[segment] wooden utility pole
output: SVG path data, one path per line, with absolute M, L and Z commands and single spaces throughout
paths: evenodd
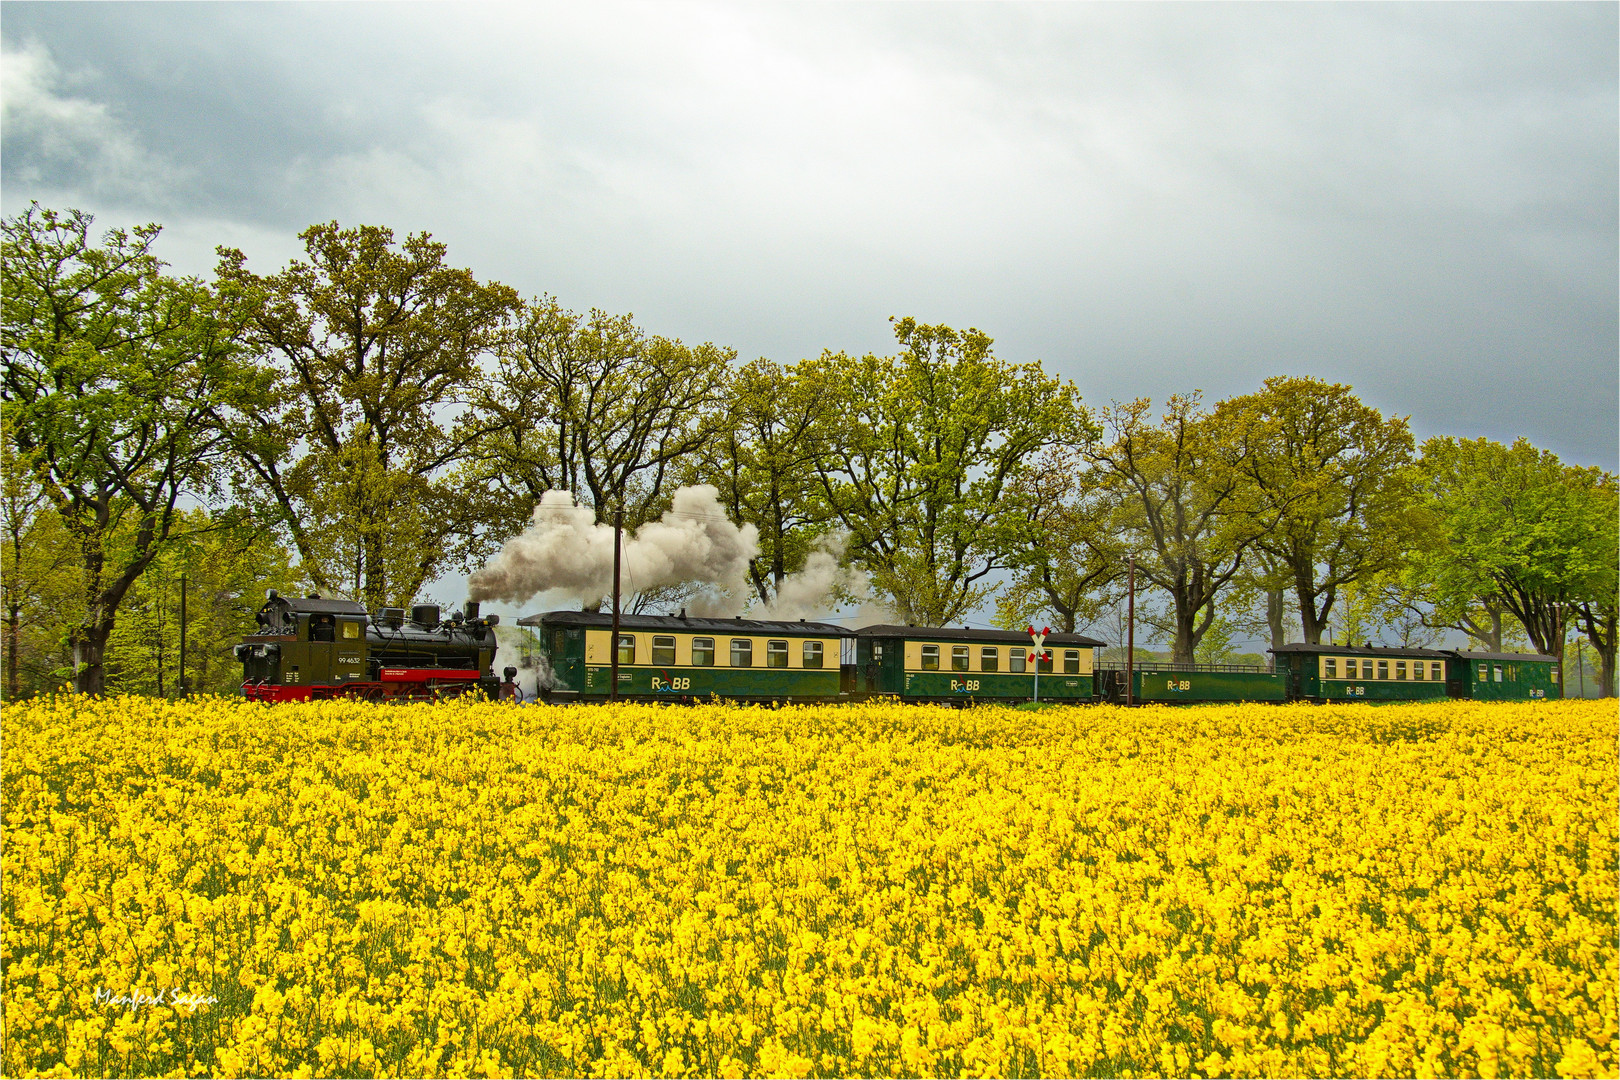
M 178 688 L 179 696 L 183 698 L 189 696 L 189 686 L 186 674 L 187 595 L 187 575 L 181 574 L 180 585 L 179 668 Z
M 614 512 L 614 547 L 612 613 L 612 625 L 610 641 L 611 658 L 610 681 L 610 700 L 619 700 L 619 650 L 620 616 L 621 537 L 623 512 L 620 508 Z
M 1128 623 L 1126 669 L 1126 705 L 1134 705 L 1134 595 L 1135 563 L 1134 554 L 1129 559 L 1128 586 Z

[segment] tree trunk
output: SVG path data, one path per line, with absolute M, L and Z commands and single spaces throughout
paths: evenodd
M 1620 609 L 1611 604 L 1583 604 L 1578 610 L 1578 620 L 1581 628 L 1599 658 L 1599 669 L 1598 674 L 1600 698 L 1616 698 L 1616 659 L 1617 647 L 1620 643 Z
M 1177 663 L 1193 663 L 1195 659 L 1196 649 L 1201 637 L 1196 622 L 1200 608 L 1184 603 L 1179 595 L 1176 599 L 1175 622 L 1175 637 L 1173 642 L 1171 661 Z
M 105 694 L 105 651 L 113 626 L 112 619 L 99 620 L 92 626 L 76 626 L 70 633 L 70 643 L 72 648 L 75 672 L 74 688 L 77 693 L 100 697 Z
M 1304 644 L 1321 645 L 1321 639 L 1328 614 L 1332 606 L 1332 596 L 1319 616 L 1316 606 L 1316 593 L 1312 576 L 1308 571 L 1302 574 L 1296 571 L 1296 591 L 1301 619 L 1302 636 Z M 1354 644 L 1346 640 L 1345 644 Z
M 1488 629 L 1481 629 L 1475 620 L 1466 620 L 1468 624 L 1466 628 L 1471 637 L 1480 642 L 1483 647 L 1489 651 L 1498 652 L 1502 651 L 1502 610 L 1486 604 L 1486 611 L 1490 620 Z
M 6 649 L 6 700 L 15 702 L 20 692 L 20 664 L 19 660 L 20 630 L 20 603 L 12 602 L 7 605 L 5 637 Z
M 1616 648 L 1612 642 L 1606 647 L 1596 648 L 1600 663 L 1598 675 L 1600 692 L 1600 696 L 1604 698 L 1616 698 Z
M 1284 621 L 1286 599 L 1284 590 L 1279 588 L 1266 590 L 1267 610 L 1267 619 L 1273 652 L 1287 643 L 1287 633 Z

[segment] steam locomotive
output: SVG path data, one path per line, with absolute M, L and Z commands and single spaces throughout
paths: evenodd
M 257 629 L 233 650 L 244 666 L 243 696 L 265 702 L 344 698 L 380 701 L 436 700 L 468 693 L 499 694 L 499 680 L 490 672 L 496 652 L 496 615 L 481 617 L 476 601 L 443 619 L 438 605 L 416 605 L 410 609 L 382 608 L 372 616 L 358 602 L 318 597 L 288 598 L 271 589 L 256 616 Z

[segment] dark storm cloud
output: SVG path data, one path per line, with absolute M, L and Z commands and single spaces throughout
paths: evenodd
M 1612 5 L 917 5 L 506 7 L 396 5 L 5 5 L 4 198 L 8 214 L 35 197 L 95 209 L 106 223 L 156 219 L 168 224 L 175 263 L 206 270 L 213 242 L 237 243 L 264 264 L 288 257 L 296 230 L 329 217 L 433 232 L 480 274 L 581 307 L 633 310 L 650 329 L 787 360 L 829 348 L 887 350 L 889 314 L 982 327 L 1010 360 L 1040 359 L 1077 380 L 1089 401 L 1203 389 L 1211 399 L 1253 389 L 1266 375 L 1303 372 L 1350 383 L 1381 409 L 1411 415 L 1418 432 L 1529 438 L 1574 460 L 1616 467 L 1617 431 L 1617 8 Z

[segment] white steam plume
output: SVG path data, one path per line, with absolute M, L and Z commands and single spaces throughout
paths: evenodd
M 841 593 L 863 600 L 869 593 L 867 576 L 858 570 L 839 566 L 844 547 L 844 540 L 837 536 L 822 538 L 808 555 L 803 568 L 786 576 L 777 590 L 776 596 L 761 609 L 762 617 L 776 619 L 818 619 L 829 615 L 838 607 Z
M 568 592 L 585 604 L 597 603 L 612 592 L 613 528 L 596 521 L 592 509 L 576 506 L 569 492 L 545 492 L 526 531 L 508 542 L 489 564 L 469 577 L 470 599 L 522 603 L 546 589 Z M 622 590 L 626 593 L 685 583 L 711 584 L 737 598 L 743 595 L 747 563 L 758 554 L 758 531 L 752 524 L 736 525 L 729 520 L 712 485 L 677 488 L 669 512 L 624 537 L 621 552 Z M 728 615 L 738 610 L 734 600 Z

